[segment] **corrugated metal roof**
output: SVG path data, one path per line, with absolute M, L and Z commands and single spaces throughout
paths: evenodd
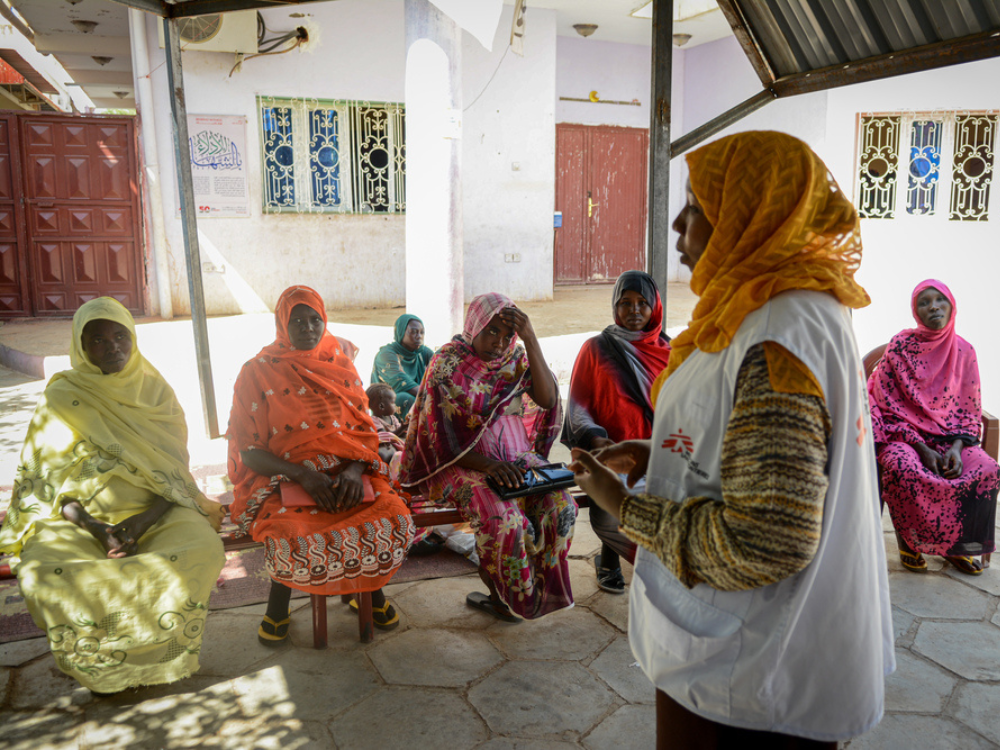
M 734 0 L 731 4 L 741 12 L 755 42 L 776 78 L 797 74 L 983 33 L 1000 29 L 1000 0 Z

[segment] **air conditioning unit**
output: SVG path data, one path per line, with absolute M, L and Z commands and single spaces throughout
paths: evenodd
M 257 52 L 257 12 L 252 10 L 217 13 L 179 19 L 181 50 L 192 50 L 231 53 L 253 54 Z M 165 46 L 162 24 L 158 24 L 160 48 Z

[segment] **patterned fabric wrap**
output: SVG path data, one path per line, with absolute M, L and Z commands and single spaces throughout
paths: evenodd
M 182 506 L 196 510 L 218 528 L 222 517 L 221 506 L 208 500 L 198 489 L 188 469 L 187 428 L 182 408 L 169 384 L 139 351 L 132 315 L 115 299 L 104 297 L 86 302 L 74 314 L 70 355 L 72 369 L 54 374 L 36 408 L 21 455 L 9 511 L 0 532 L 0 549 L 16 555 L 35 529 L 37 520 L 59 518 L 64 500 L 71 498 L 85 502 L 99 495 L 114 477 Z M 134 346 L 123 371 L 106 375 L 88 359 L 82 344 L 83 328 L 91 321 L 104 319 L 116 322 L 128 329 Z
M 229 441 L 229 475 L 235 487 L 231 515 L 245 533 L 264 543 L 268 569 L 275 581 L 312 593 L 333 594 L 375 590 L 387 583 L 402 562 L 414 529 L 406 505 L 390 487 L 389 471 L 378 455 L 378 433 L 367 410 L 368 400 L 357 372 L 335 337 L 326 331 L 314 350 L 295 350 L 286 334 L 293 307 L 305 303 L 327 320 L 323 300 L 309 287 L 297 286 L 284 291 L 275 309 L 277 339 L 244 365 L 236 383 L 227 437 Z M 365 463 L 377 501 L 334 515 L 314 507 L 287 509 L 281 505 L 279 486 L 285 476 L 260 476 L 243 463 L 240 453 L 251 450 L 264 450 L 284 460 L 336 475 L 352 460 Z
M 400 481 L 404 487 L 416 486 L 452 464 L 475 447 L 494 421 L 501 416 L 514 399 L 531 389 L 532 379 L 527 356 L 522 347 L 516 346 L 514 337 L 503 355 L 490 362 L 481 361 L 472 346 L 472 340 L 500 310 L 514 304 L 502 295 L 492 293 L 476 297 L 470 304 L 463 333 L 442 347 L 432 359 L 416 400 L 407 434 L 405 455 L 401 466 Z M 559 430 L 562 409 L 558 405 L 547 412 L 532 405 L 524 410 L 525 428 L 536 453 L 547 456 Z
M 589 449 L 594 438 L 605 437 L 617 442 L 627 439 L 646 439 L 652 434 L 653 412 L 650 393 L 653 380 L 667 365 L 671 349 L 666 336 L 662 333 L 663 305 L 653 278 L 642 271 L 629 271 L 619 276 L 613 292 L 612 307 L 615 323 L 607 327 L 600 335 L 585 342 L 575 362 L 561 440 L 568 446 Z M 633 291 L 642 295 L 653 309 L 650 321 L 641 332 L 633 332 L 622 326 L 617 314 L 617 304 L 626 291 Z
M 922 553 L 946 556 L 986 554 L 994 550 L 996 501 L 1000 482 L 1000 466 L 977 444 L 981 423 L 980 381 L 975 349 L 954 331 L 957 308 L 953 294 L 944 283 L 930 278 L 917 285 L 911 297 L 911 309 L 918 328 L 905 330 L 893 337 L 869 382 L 873 429 L 881 475 L 881 497 L 888 506 L 894 527 L 910 548 Z M 923 442 L 943 456 L 957 438 L 966 443 L 961 451 L 962 475 L 949 480 L 927 469 L 913 446 Z M 930 287 L 944 294 L 952 305 L 951 318 L 943 329 L 936 331 L 924 326 L 916 312 L 917 296 Z
M 860 308 L 870 304 L 869 296 L 853 278 L 861 260 L 861 241 L 857 212 L 818 156 L 803 142 L 787 134 L 765 131 L 751 131 L 727 136 L 702 147 L 687 156 L 691 187 L 714 231 L 692 274 L 690 286 L 699 297 L 688 328 L 673 340 L 670 363 L 660 378 L 669 377 L 694 349 L 714 353 L 726 348 L 746 315 L 780 293 L 793 289 L 828 291 L 847 307 Z
M 975 349 L 954 331 L 957 308 L 953 294 L 942 282 L 929 278 L 917 285 L 911 297 L 911 309 L 918 328 L 901 331 L 891 340 L 869 382 L 873 427 L 876 443 L 899 441 L 913 444 L 923 442 L 927 436 L 968 438 L 970 443 L 978 440 L 981 424 L 980 379 Z M 943 329 L 934 331 L 923 324 L 915 310 L 918 295 L 930 287 L 945 294 L 952 306 L 951 318 Z
M 412 351 L 402 344 L 406 329 L 410 322 L 415 321 L 423 324 L 421 318 L 411 314 L 404 314 L 396 320 L 394 328 L 394 342 L 380 348 L 374 359 L 370 382 L 374 384 L 379 382 L 389 384 L 397 394 L 397 403 L 404 417 L 412 403 L 412 395 L 408 393 L 411 389 L 418 388 L 433 353 L 429 347 L 423 345 L 416 351 Z

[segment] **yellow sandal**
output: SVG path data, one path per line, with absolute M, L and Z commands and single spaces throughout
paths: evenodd
M 290 624 L 290 615 L 280 622 L 276 622 L 265 615 L 258 631 L 258 639 L 261 644 L 268 647 L 275 647 L 280 645 L 287 641 Z

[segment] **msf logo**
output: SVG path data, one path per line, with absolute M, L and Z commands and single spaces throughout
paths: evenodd
M 679 453 L 684 452 L 689 453 L 693 453 L 694 447 L 694 443 L 690 436 L 684 434 L 682 429 L 678 429 L 676 433 L 672 434 L 662 442 L 661 448 L 669 450 L 674 453 Z

